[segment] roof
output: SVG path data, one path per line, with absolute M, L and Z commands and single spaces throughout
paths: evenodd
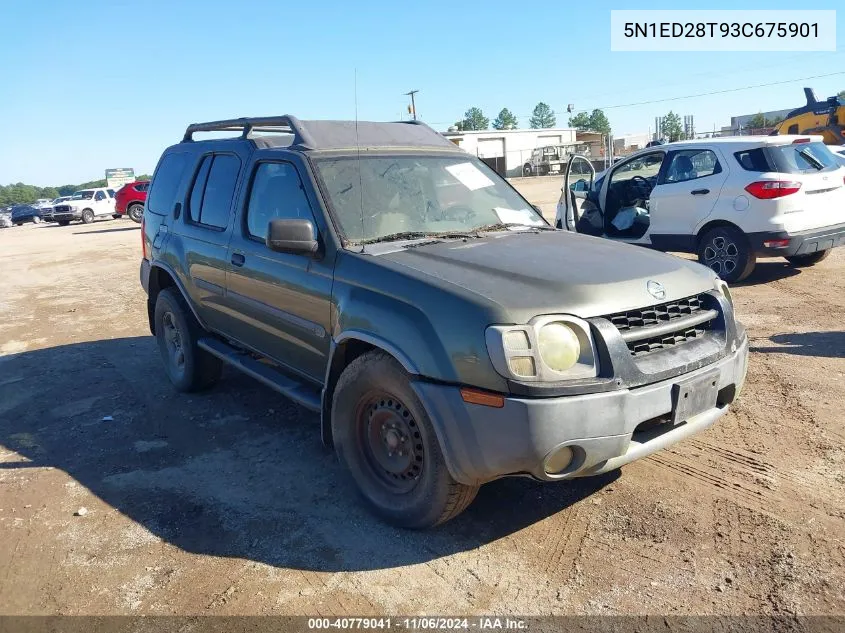
M 290 115 L 244 118 L 193 124 L 188 126 L 182 142 L 193 142 L 193 133 L 198 132 L 217 132 L 226 131 L 239 132 L 241 138 L 252 140 L 258 147 L 291 147 L 303 150 L 323 150 L 386 147 L 425 147 L 435 149 L 461 151 L 455 145 L 433 129 L 419 121 L 383 122 L 340 120 L 300 120 Z
M 767 145 L 788 145 L 799 139 L 810 139 L 815 142 L 822 142 L 824 137 L 817 135 L 777 135 L 755 136 L 749 135 L 693 139 L 668 143 L 643 149 L 638 151 L 651 151 L 661 148 L 679 149 L 684 147 L 717 146 L 728 146 L 757 147 Z

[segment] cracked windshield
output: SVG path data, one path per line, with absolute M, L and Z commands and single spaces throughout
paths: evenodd
M 336 221 L 347 240 L 358 244 L 392 240 L 471 235 L 480 230 L 518 230 L 523 227 L 546 228 L 548 224 L 526 201 L 496 175 L 473 161 L 448 157 L 370 157 L 320 160 L 317 164 L 331 201 Z

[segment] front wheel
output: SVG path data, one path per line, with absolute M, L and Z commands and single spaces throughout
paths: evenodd
M 827 249 L 822 251 L 818 251 L 810 254 L 786 257 L 785 259 L 794 267 L 807 267 L 812 266 L 826 259 L 830 253 L 832 249 Z
M 127 210 L 127 214 L 131 220 L 137 223 L 141 223 L 143 215 L 143 205 L 135 203 L 129 206 Z
M 720 278 L 729 283 L 735 283 L 746 279 L 754 270 L 756 263 L 756 258 L 745 235 L 739 229 L 729 226 L 720 226 L 709 230 L 700 239 L 698 250 L 698 257 L 700 263 L 712 269 Z
M 86 209 L 82 211 L 81 218 L 82 222 L 86 224 L 91 224 L 94 220 L 94 212 L 90 209 Z
M 33 219 L 33 223 L 38 224 L 39 224 L 42 222 L 42 218 L 38 216 L 34 216 Z
M 417 529 L 429 528 L 449 520 L 462 512 L 474 499 L 479 487 L 462 484 L 453 479 L 447 468 L 431 421 L 411 386 L 409 376 L 398 362 L 386 353 L 374 351 L 358 357 L 344 370 L 335 389 L 332 405 L 332 433 L 339 460 L 349 471 L 367 505 L 380 517 L 396 526 Z
M 156 300 L 154 319 L 157 343 L 170 380 L 179 391 L 187 392 L 198 391 L 211 386 L 219 379 L 222 371 L 222 361 L 197 346 L 202 330 L 181 295 L 173 288 L 166 288 L 160 292 Z

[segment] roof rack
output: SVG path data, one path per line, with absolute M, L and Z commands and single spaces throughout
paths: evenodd
M 271 131 L 267 128 L 280 131 L 289 131 L 294 137 L 294 144 L 306 147 L 314 147 L 315 145 L 310 135 L 299 120 L 291 115 L 282 115 L 280 116 L 258 117 L 249 117 L 191 124 L 187 128 L 182 140 L 187 143 L 193 141 L 193 133 L 198 132 L 225 131 L 240 131 L 242 138 L 246 139 L 251 131 L 258 129 L 262 131 Z

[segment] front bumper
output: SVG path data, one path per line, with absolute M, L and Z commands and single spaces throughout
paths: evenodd
M 77 220 L 81 219 L 81 211 L 72 211 L 68 212 L 64 212 L 54 213 L 52 221 L 56 222 Z
M 724 414 L 743 386 L 747 369 L 748 338 L 743 334 L 735 351 L 715 362 L 683 375 L 641 387 L 584 395 L 549 398 L 505 398 L 504 408 L 495 408 L 464 403 L 457 387 L 420 381 L 413 384 L 434 425 L 450 472 L 456 480 L 469 485 L 479 484 L 506 475 L 528 475 L 541 480 L 559 480 L 605 473 L 667 447 L 712 425 Z M 717 384 L 718 394 L 717 405 L 675 425 L 669 421 L 673 407 L 675 385 L 711 373 Z M 550 475 L 544 469 L 545 458 L 565 446 L 572 448 L 575 459 L 562 474 Z
M 845 223 L 822 228 L 799 232 L 761 232 L 748 234 L 748 238 L 755 253 L 760 256 L 780 256 L 787 257 L 799 255 L 806 255 L 840 246 L 845 245 Z M 765 243 L 779 240 L 790 240 L 786 247 L 773 248 L 765 246 Z

